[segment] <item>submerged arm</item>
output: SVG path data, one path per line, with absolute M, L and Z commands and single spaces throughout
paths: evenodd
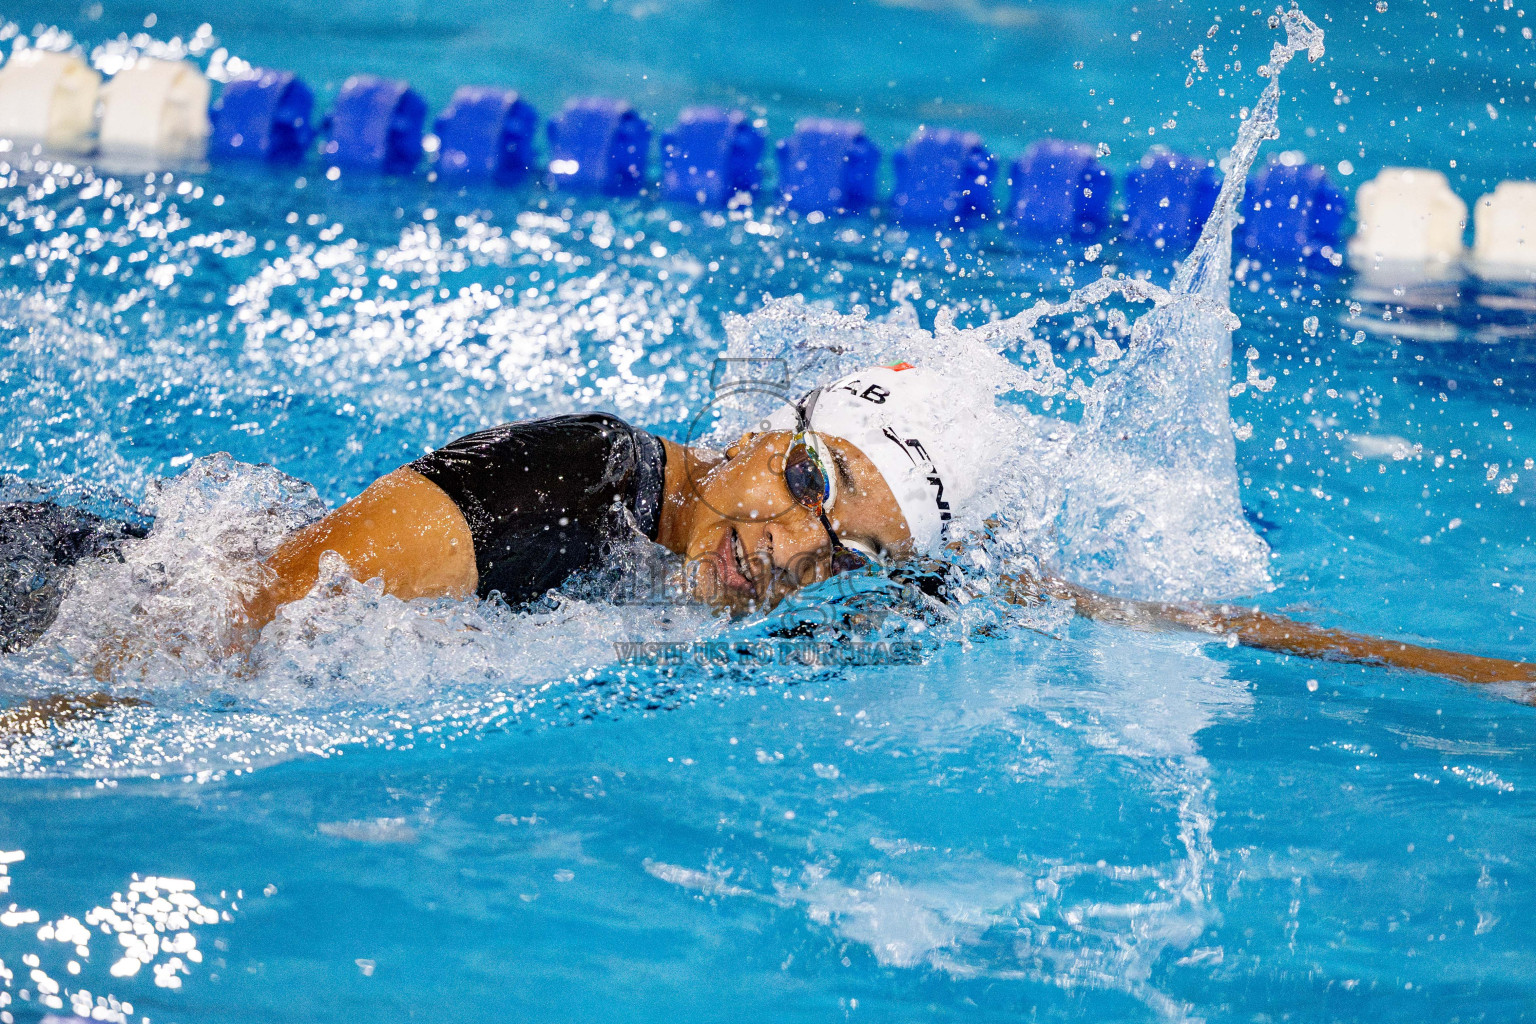
M 56 725 L 75 720 L 94 718 L 100 712 L 127 707 L 143 706 L 144 701 L 131 697 L 118 697 L 100 691 L 86 694 L 62 694 L 46 697 L 29 699 L 0 712 L 0 741 L 8 740 L 41 733 Z
M 1470 655 L 1323 627 L 1236 605 L 1212 605 L 1138 601 L 1106 596 L 1055 577 L 1011 577 L 1009 599 L 1026 604 L 1046 595 L 1070 602 L 1081 616 L 1144 630 L 1172 628 L 1234 638 L 1241 644 L 1252 648 L 1329 661 L 1381 665 L 1428 673 L 1468 683 L 1536 682 L 1536 664 Z

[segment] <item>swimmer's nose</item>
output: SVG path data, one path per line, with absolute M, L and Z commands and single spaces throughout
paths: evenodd
M 799 510 L 779 518 L 770 526 L 768 532 L 775 565 L 796 586 L 808 585 L 826 576 L 825 568 L 830 558 L 830 551 L 826 536 L 818 519 L 807 510 Z

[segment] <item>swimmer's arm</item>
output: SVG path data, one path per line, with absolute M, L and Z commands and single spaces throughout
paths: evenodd
M 465 597 L 477 590 L 478 578 L 472 535 L 463 514 L 443 490 L 418 472 L 405 467 L 381 478 L 337 510 L 286 539 L 265 563 L 270 575 L 264 586 L 246 602 L 246 623 L 257 631 L 274 617 L 279 607 L 308 594 L 318 580 L 320 556 L 328 550 L 341 555 L 356 580 L 383 579 L 386 592 L 406 600 L 422 597 Z
M 1239 643 L 1252 648 L 1322 660 L 1388 666 L 1437 675 L 1467 683 L 1536 682 L 1536 664 L 1508 661 L 1419 646 L 1388 639 L 1331 629 L 1236 605 L 1210 605 L 1136 601 L 1109 597 L 1054 577 L 1035 578 L 1012 578 L 1012 599 L 1025 604 L 1044 595 L 1067 601 L 1083 616 L 1145 630 L 1173 628 L 1238 639 Z
M 117 697 L 101 691 L 82 695 L 65 694 L 29 699 L 13 707 L 0 710 L 0 741 L 41 733 L 54 725 L 74 720 L 93 718 L 101 712 L 124 707 L 142 706 L 145 702 L 131 697 Z

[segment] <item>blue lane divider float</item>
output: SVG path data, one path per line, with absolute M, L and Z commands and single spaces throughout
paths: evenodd
M 1243 206 L 1244 222 L 1239 230 L 1238 241 L 1250 253 L 1290 259 L 1315 258 L 1324 255 L 1322 249 L 1339 250 L 1347 205 L 1343 193 L 1331 183 L 1324 168 L 1315 164 L 1270 162 L 1249 183 Z
M 342 168 L 375 171 L 387 174 L 407 174 L 414 170 L 422 155 L 422 139 L 427 110 L 425 100 L 405 82 L 366 75 L 348 78 L 323 126 L 327 138 L 321 149 L 323 159 L 328 165 Z
M 1137 166 L 1128 172 L 1125 182 L 1126 206 L 1124 236 L 1135 243 L 1184 251 L 1194 242 L 1213 208 L 1220 189 L 1220 181 L 1216 168 L 1207 160 L 1156 149 L 1144 156 Z
M 306 155 L 313 140 L 313 93 L 305 83 L 290 72 L 256 68 L 246 75 L 227 82 L 219 98 L 210 108 L 211 133 L 209 151 L 210 158 L 248 158 L 290 163 L 299 161 Z
M 967 224 L 994 215 L 991 187 L 996 174 L 996 161 L 977 134 L 944 128 L 919 128 L 902 149 L 893 155 L 895 186 L 891 199 L 891 209 L 897 220 L 942 225 Z
M 788 209 L 803 213 L 843 214 L 864 212 L 874 203 L 881 151 L 867 138 L 863 124 L 853 121 L 810 117 L 798 122 L 792 135 L 777 142 L 775 152 L 778 169 L 778 191 L 780 200 Z
M 1100 234 L 1109 224 L 1113 182 L 1110 172 L 1100 163 L 1092 146 L 1053 139 L 1034 142 L 1012 164 L 1009 176 L 1010 195 L 1006 216 L 1008 225 L 1020 233 L 1039 240 L 1084 239 Z
M 711 208 L 723 208 L 739 193 L 755 195 L 761 184 L 760 162 L 765 146 L 765 137 L 740 111 L 700 106 L 684 109 L 676 122 L 661 138 L 663 165 L 661 190 L 663 199 Z
M 526 177 L 535 167 L 534 137 L 537 125 L 537 111 L 514 91 L 490 87 L 464 86 L 456 90 L 448 105 L 435 121 L 434 132 L 440 141 L 435 169 L 440 179 L 453 182 L 487 180 L 502 184 L 514 184 Z
M 1043 240 L 1090 238 L 1110 227 L 1113 177 L 1088 145 L 1048 139 L 1033 143 L 1010 167 L 1007 224 L 1019 234 Z M 1342 244 L 1347 200 L 1320 166 L 1280 159 L 1263 168 L 1251 182 L 1237 243 L 1251 254 L 1304 261 L 1333 256 Z M 893 156 L 896 184 L 889 210 L 897 220 L 946 226 L 991 218 L 996 161 L 973 132 L 922 128 Z M 669 200 L 717 208 L 760 189 L 764 135 L 739 111 L 697 106 L 684 111 L 663 138 L 662 194 Z M 812 118 L 799 121 L 791 137 L 777 141 L 778 202 L 800 213 L 850 214 L 867 212 L 875 202 L 880 153 L 857 121 Z M 615 98 L 574 99 L 547 128 L 551 151 L 549 183 L 610 194 L 634 194 L 646 186 L 650 127 L 628 103 Z M 516 183 L 534 168 L 535 110 L 513 91 L 486 87 L 463 87 L 437 120 L 440 178 Z M 327 164 L 396 173 L 412 171 L 421 155 L 426 102 L 404 82 L 357 75 L 347 81 L 325 121 L 322 154 Z M 313 93 L 290 72 L 258 69 L 227 84 L 210 110 L 212 158 L 302 159 L 313 137 Z M 1129 242 L 1183 250 L 1195 241 L 1219 194 L 1219 173 L 1208 160 L 1153 149 L 1126 176 L 1122 237 Z
M 549 147 L 548 180 L 552 186 L 616 195 L 631 195 L 639 192 L 645 184 L 651 127 L 627 101 L 590 96 L 569 101 L 558 118 L 546 124 Z

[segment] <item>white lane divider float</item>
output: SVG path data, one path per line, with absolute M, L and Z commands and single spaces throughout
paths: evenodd
M 197 160 L 203 158 L 211 128 L 208 116 L 211 87 L 208 78 L 191 62 L 143 58 L 118 73 L 102 89 L 103 106 L 99 132 L 101 153 L 133 157 L 155 157 L 174 160 Z
M 1464 254 L 1463 235 L 1467 220 L 1467 205 L 1453 192 L 1444 174 L 1424 168 L 1384 168 L 1375 178 L 1359 187 L 1355 198 L 1357 230 L 1349 244 L 1350 262 L 1362 272 L 1417 263 L 1427 268 L 1446 267 L 1459 262 Z
M 77 54 L 25 49 L 16 53 L 0 69 L 0 136 L 24 143 L 40 143 L 50 150 L 62 153 L 88 153 L 94 145 L 95 110 L 101 88 L 101 76 Z
M 1527 278 L 1536 272 L 1536 181 L 1504 181 L 1493 192 L 1480 198 L 1474 209 L 1474 266 L 1480 276 L 1491 279 L 1512 278 Z

